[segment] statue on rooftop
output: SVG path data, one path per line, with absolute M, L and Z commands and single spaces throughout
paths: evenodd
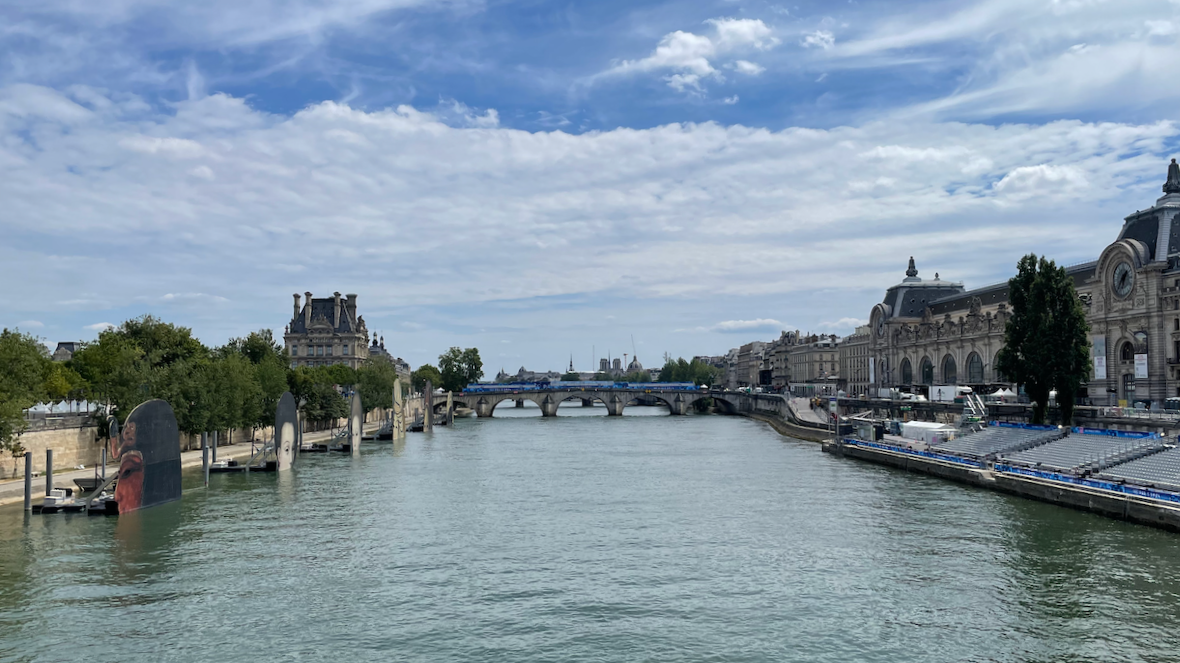
M 1168 168 L 1167 182 L 1162 186 L 1164 194 L 1180 193 L 1180 165 L 1178 165 L 1175 158 L 1173 158 Z
M 906 272 L 906 277 L 916 277 L 918 274 L 915 264 L 914 258 L 911 256 L 909 259 L 908 268 Z

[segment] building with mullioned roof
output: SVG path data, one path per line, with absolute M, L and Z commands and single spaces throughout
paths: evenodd
M 306 300 L 301 307 L 300 294 L 294 294 L 293 318 L 285 329 L 284 342 L 290 357 L 291 367 L 343 364 L 357 369 L 369 356 L 369 336 L 363 317 L 357 314 L 357 294 L 341 295 L 338 291 L 329 298 L 313 298 L 312 293 L 305 292 Z

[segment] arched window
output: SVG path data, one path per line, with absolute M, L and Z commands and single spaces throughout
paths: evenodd
M 911 362 L 908 358 L 902 360 L 901 369 L 901 384 L 913 384 L 913 374 Z
M 953 356 L 948 354 L 944 358 L 942 365 L 942 373 L 944 384 L 951 385 L 957 384 L 957 366 Z
M 1120 360 L 1123 361 L 1129 362 L 1134 360 L 1134 349 L 1133 344 L 1129 342 L 1125 342 L 1120 349 Z
M 968 384 L 982 384 L 984 381 L 984 376 L 983 363 L 981 358 L 978 354 L 973 352 L 969 356 L 967 360 L 967 380 Z
M 922 359 L 920 370 L 921 383 L 927 385 L 932 385 L 934 381 L 934 368 L 931 360 L 927 357 Z

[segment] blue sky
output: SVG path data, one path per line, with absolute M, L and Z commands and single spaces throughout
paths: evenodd
M 1179 3 L 1167 0 L 983 0 L 976 2 L 506 2 L 210 0 L 206 3 L 15 1 L 0 5 L 0 320 L 54 341 L 92 338 L 101 326 L 147 312 L 189 326 L 210 345 L 264 326 L 280 332 L 290 316 L 291 293 L 356 292 L 370 329 L 383 331 L 388 348 L 418 366 L 451 345 L 479 346 L 489 369 L 589 365 L 592 356 L 637 351 L 648 365 L 671 355 L 711 354 L 788 329 L 848 334 L 915 255 L 920 271 L 977 286 L 1006 279 L 1018 256 L 1033 250 L 1070 264 L 1092 258 L 1117 235 L 1123 216 L 1153 203 L 1176 145 Z

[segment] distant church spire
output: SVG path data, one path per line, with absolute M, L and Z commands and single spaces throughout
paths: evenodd
M 569 372 L 573 372 L 574 371 L 574 367 L 572 359 L 572 355 L 571 353 L 569 367 Z
M 1168 168 L 1167 182 L 1162 186 L 1164 194 L 1180 193 L 1180 167 L 1174 157 Z
M 906 276 L 912 278 L 918 276 L 918 271 L 916 268 L 914 258 L 911 256 L 909 259 L 908 268 L 906 272 Z

